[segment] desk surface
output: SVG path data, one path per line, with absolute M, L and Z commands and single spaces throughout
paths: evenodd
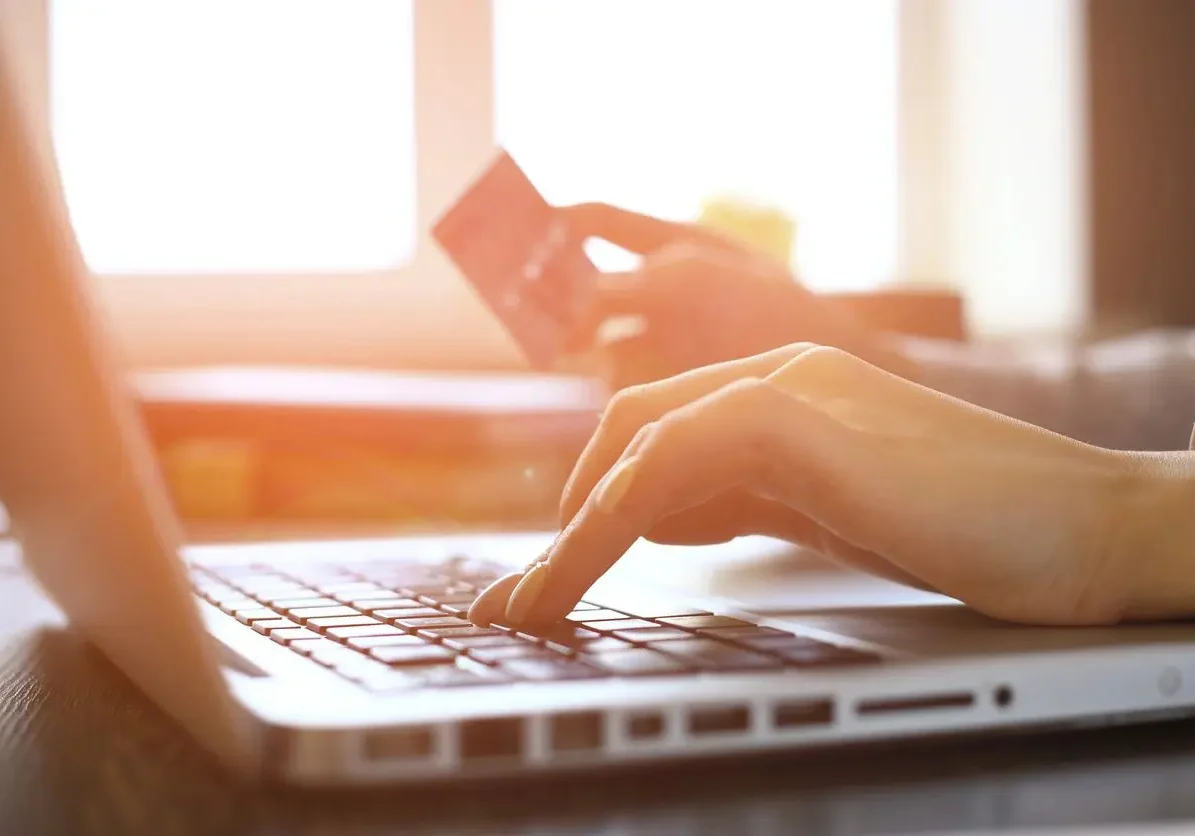
M 268 833 L 591 834 L 653 833 L 766 834 L 797 833 L 840 834 L 999 830 L 1017 827 L 1195 820 L 1195 722 L 1029 737 L 895 745 L 864 751 L 732 761 L 653 772 L 410 793 L 394 790 L 339 794 L 253 789 L 235 785 L 92 648 L 62 625 L 56 612 L 11 565 L 0 567 L 0 833 L 135 833 Z

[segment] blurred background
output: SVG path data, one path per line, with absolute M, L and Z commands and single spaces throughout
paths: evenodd
M 745 200 L 781 211 L 795 229 L 790 255 L 796 274 L 814 290 L 837 293 L 927 287 L 961 295 L 971 340 L 1106 334 L 1153 326 L 1195 325 L 1195 48 L 1195 3 L 1181 0 L 165 0 L 1 0 L 20 31 L 31 86 L 63 175 L 70 210 L 93 280 L 131 367 L 139 372 L 235 366 L 371 370 L 408 377 L 371 379 L 385 393 L 408 393 L 427 372 L 521 372 L 521 359 L 505 333 L 426 236 L 427 227 L 481 168 L 497 144 L 506 145 L 552 202 L 601 200 L 679 220 L 696 220 L 713 200 Z M 177 488 L 195 514 L 238 514 L 247 506 L 245 474 L 258 466 L 243 432 L 208 432 L 211 413 L 182 409 L 197 425 L 156 423 Z M 393 516 L 393 507 L 358 476 L 329 488 L 327 455 L 342 466 L 349 454 L 331 447 L 312 467 L 330 513 Z M 570 452 L 538 462 L 520 451 L 499 472 L 551 498 Z M 601 395 L 573 388 L 567 396 L 567 440 L 580 436 Z M 147 400 L 194 406 L 193 392 L 159 377 Z M 310 439 L 353 434 L 349 423 L 287 443 L 311 456 Z M 594 247 L 599 266 L 620 267 L 626 254 Z M 266 492 L 298 491 L 297 467 Z M 277 506 L 311 510 L 320 504 L 292 498 Z

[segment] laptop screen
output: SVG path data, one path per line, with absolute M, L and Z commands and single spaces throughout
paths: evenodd
M 219 748 L 236 747 L 229 697 L 176 554 L 181 537 L 143 429 L 116 366 L 72 231 L 49 145 L 22 96 L 30 94 L 18 69 L 11 30 L 0 28 L 0 500 L 6 505 L 27 566 L 79 629 L 160 705 Z

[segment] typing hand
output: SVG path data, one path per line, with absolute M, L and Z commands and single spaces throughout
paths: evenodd
M 995 618 L 1037 624 L 1098 624 L 1183 609 L 1190 600 L 1158 598 L 1158 584 L 1144 588 L 1146 552 L 1126 541 L 1134 527 L 1125 521 L 1133 508 L 1164 507 L 1153 460 L 1085 445 L 915 385 L 836 349 L 802 345 L 705 368 L 616 396 L 570 478 L 562 503 L 563 531 L 542 560 L 497 582 L 476 601 L 469 616 L 477 621 L 543 622 L 562 618 L 605 571 L 640 537 L 666 542 L 716 542 L 752 532 L 785 537 L 866 572 L 946 593 Z
M 612 391 L 667 377 L 701 366 L 751 356 L 800 340 L 838 346 L 904 374 L 898 356 L 881 348 L 879 335 L 869 333 L 851 314 L 814 295 L 794 280 L 784 264 L 714 232 L 692 225 L 674 223 L 600 204 L 585 204 L 564 208 L 572 228 L 583 236 L 604 239 L 645 257 L 639 270 L 601 275 L 592 308 L 574 335 L 574 348 L 590 347 L 601 323 L 616 317 L 638 317 L 646 326 L 640 333 L 598 344 L 598 364 Z

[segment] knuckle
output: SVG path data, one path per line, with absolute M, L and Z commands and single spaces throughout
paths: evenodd
M 791 399 L 762 378 L 753 376 L 740 379 L 724 387 L 716 397 L 730 414 L 726 417 L 733 419 L 741 419 L 753 426 L 766 425 L 767 419 L 775 414 L 776 410 L 790 403 Z
M 858 378 L 867 365 L 850 353 L 831 346 L 816 345 L 798 354 L 775 373 L 776 382 L 788 387 L 796 386 L 821 391 L 839 389 Z
M 650 421 L 642 425 L 634 435 L 627 449 L 633 452 L 639 452 L 654 445 L 660 437 L 664 429 L 664 419 L 655 421 Z
M 819 348 L 824 347 L 820 344 L 808 341 L 801 341 L 789 344 L 777 350 L 777 355 L 787 357 L 788 360 L 793 360 L 809 352 Z
M 813 370 L 812 373 L 830 373 L 851 368 L 858 362 L 854 356 L 836 347 L 824 345 L 816 345 L 807 350 L 792 362 L 808 370 Z
M 648 424 L 645 428 L 643 444 L 644 448 L 651 448 L 667 446 L 673 443 L 684 433 L 687 426 L 692 423 L 692 413 L 687 410 L 675 410 Z
M 633 426 L 641 425 L 647 419 L 649 402 L 651 398 L 650 385 L 646 384 L 631 385 L 619 391 L 612 397 L 602 417 L 603 428 L 609 430 L 628 430 Z

